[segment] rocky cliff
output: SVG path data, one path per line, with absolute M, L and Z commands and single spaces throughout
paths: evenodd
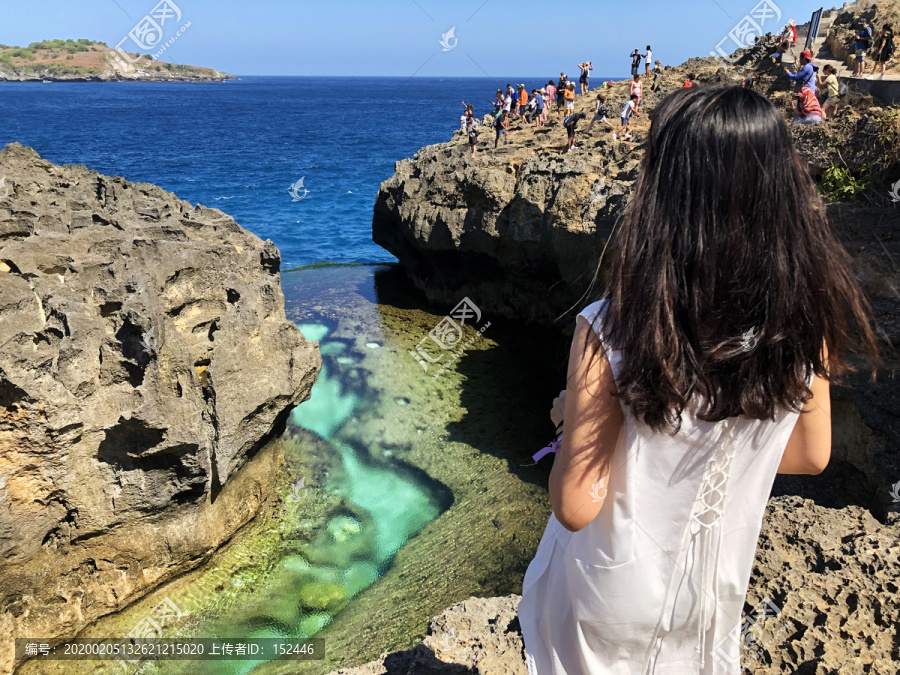
M 14 143 L 0 152 L 0 517 L 0 636 L 70 637 L 97 617 L 120 608 L 157 584 L 200 562 L 254 514 L 277 467 L 270 456 L 261 466 L 242 468 L 268 440 L 281 432 L 290 409 L 307 398 L 321 365 L 317 347 L 286 320 L 279 275 L 280 254 L 271 242 L 262 242 L 220 211 L 192 205 L 153 185 L 133 183 L 76 166 L 57 166 L 41 159 L 34 151 Z M 11 645 L 4 640 L 0 666 L 10 667 Z
M 599 88 L 576 98 L 576 112 L 588 112 L 588 118 L 579 124 L 576 149 L 566 154 L 566 134 L 558 114 L 551 115 L 550 124 L 540 129 L 516 119 L 510 123 L 510 144 L 494 147 L 494 132 L 483 125 L 477 155 L 473 158 L 464 135 L 457 129 L 449 142 L 428 146 L 396 164 L 394 175 L 382 184 L 373 210 L 373 240 L 396 256 L 413 282 L 433 302 L 452 306 L 467 294 L 491 314 L 548 324 L 581 301 L 615 224 L 631 195 L 654 107 L 668 94 L 680 88 L 688 73 L 696 73 L 698 85 L 737 84 L 750 73 L 761 76 L 755 89 L 768 97 L 791 118 L 795 100 L 781 66 L 764 57 L 774 49 L 774 39 L 768 38 L 733 55 L 734 64 L 725 69 L 713 58 L 693 58 L 678 67 L 666 67 L 643 85 L 642 115 L 633 121 L 633 139 L 613 141 L 606 126 L 597 124 L 589 131 L 590 113 Z M 836 117 L 824 124 L 791 128 L 796 145 L 818 175 L 835 166 L 851 184 L 860 188 L 878 183 L 880 194 L 872 195 L 880 205 L 890 206 L 887 194 L 890 183 L 900 179 L 900 116 L 895 109 L 887 109 L 867 95 L 854 92 L 843 102 Z M 629 81 L 603 86 L 614 123 L 629 94 Z
M 836 117 L 823 124 L 790 128 L 794 141 L 831 198 L 828 209 L 832 225 L 847 250 L 873 304 L 877 322 L 884 333 L 884 362 L 875 383 L 861 379 L 833 391 L 833 454 L 828 470 L 816 477 L 778 476 L 770 499 L 745 609 L 751 620 L 756 605 L 768 597 L 779 609 L 778 618 L 742 655 L 744 673 L 895 673 L 900 659 L 896 632 L 900 592 L 895 580 L 900 570 L 900 497 L 895 497 L 900 481 L 900 387 L 896 376 L 900 358 L 900 239 L 900 210 L 888 197 L 889 186 L 900 178 L 900 114 L 866 95 L 853 92 L 842 102 Z M 484 128 L 475 158 L 458 130 L 449 142 L 423 148 L 412 158 L 397 163 L 394 176 L 382 183 L 373 214 L 373 239 L 398 257 L 411 280 L 433 302 L 450 306 L 469 295 L 486 314 L 551 324 L 571 308 L 586 305 L 584 294 L 632 190 L 654 106 L 693 72 L 701 85 L 737 83 L 748 74 L 760 74 L 756 87 L 790 117 L 794 99 L 780 65 L 763 58 L 773 45 L 767 38 L 753 48 L 738 52 L 727 71 L 712 59 L 692 59 L 678 67 L 668 67 L 644 86 L 644 97 L 631 141 L 612 141 L 606 128 L 580 123 L 576 150 L 565 154 L 566 135 L 557 116 L 542 130 L 513 121 L 508 146 L 493 147 L 493 134 Z M 436 617 L 424 642 L 339 675 L 447 673 L 525 673 L 515 612 L 518 597 L 469 600 Z M 617 83 L 605 88 L 614 116 L 628 97 L 628 83 Z M 588 111 L 597 89 L 576 101 L 576 111 Z M 571 314 L 556 325 L 571 331 Z M 848 203 L 835 201 L 845 195 L 859 198 Z

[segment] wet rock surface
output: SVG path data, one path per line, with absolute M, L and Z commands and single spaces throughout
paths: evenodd
M 221 211 L 192 205 L 155 186 L 130 182 L 76 166 L 57 166 L 41 159 L 34 151 L 14 143 L 0 152 L 0 467 L 3 507 L 0 511 L 0 631 L 3 635 L 69 637 L 98 617 L 119 608 L 161 582 L 199 562 L 253 516 L 273 471 L 257 469 L 227 496 L 223 490 L 266 442 L 280 434 L 289 411 L 307 397 L 321 365 L 316 343 L 308 342 L 285 316 L 277 247 L 247 232 Z M 12 654 L 5 651 L 1 661 L 8 667 Z

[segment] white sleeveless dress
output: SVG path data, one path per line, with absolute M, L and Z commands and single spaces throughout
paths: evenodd
M 799 414 L 781 410 L 773 423 L 741 417 L 718 423 L 703 422 L 686 410 L 680 431 L 674 436 L 654 432 L 625 411 L 625 423 L 613 455 L 604 503 L 597 517 L 579 532 L 569 532 L 551 515 L 535 556 L 526 571 L 518 614 L 524 640 L 529 675 L 739 675 L 742 613 L 765 507 L 781 458 Z M 605 299 L 587 306 L 579 315 L 594 325 L 615 377 L 619 379 L 621 354 L 609 348 L 594 320 L 606 307 Z

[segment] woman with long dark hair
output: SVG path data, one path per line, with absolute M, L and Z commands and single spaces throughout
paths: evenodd
M 587 306 L 578 314 L 569 358 L 567 393 L 555 402 L 554 421 L 564 418 L 564 431 L 548 484 L 553 511 L 535 556 L 525 575 L 519 613 L 530 675 L 739 674 L 741 616 L 764 511 L 776 473 L 818 474 L 828 465 L 831 442 L 829 383 L 848 370 L 848 358 L 853 352 L 878 358 L 866 300 L 825 217 L 824 207 L 806 166 L 793 148 L 784 120 L 768 99 L 742 87 L 682 88 L 656 109 L 636 188 L 614 243 L 606 297 Z

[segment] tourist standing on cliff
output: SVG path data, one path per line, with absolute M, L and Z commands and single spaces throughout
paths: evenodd
M 574 111 L 575 87 L 575 83 L 571 81 L 567 83 L 564 93 L 565 103 L 565 110 L 567 115 Z
M 643 85 L 641 75 L 637 74 L 633 79 L 630 90 L 631 96 L 636 96 L 635 105 L 635 113 L 639 112 L 639 108 L 642 96 L 642 89 Z
M 524 117 L 526 113 L 528 102 L 528 95 L 524 84 L 520 84 L 518 88 L 518 100 L 519 106 L 518 113 L 520 117 Z
M 580 82 L 580 92 L 582 95 L 586 94 L 589 88 L 589 81 L 590 71 L 594 70 L 591 61 L 587 61 L 582 63 L 578 66 L 581 70 L 579 82 Z
M 776 107 L 761 95 L 736 86 L 679 89 L 657 107 L 637 181 L 607 257 L 593 270 L 572 271 L 608 280 L 601 299 L 586 305 L 575 318 L 564 391 L 553 403 L 551 422 L 564 427 L 549 477 L 550 517 L 524 578 L 518 612 L 529 675 L 669 674 L 741 675 L 743 611 L 766 506 L 776 474 L 820 474 L 829 462 L 832 442 L 830 384 L 857 367 L 857 355 L 878 359 L 868 304 L 845 251 L 829 227 L 822 198 Z M 760 604 L 768 615 L 779 607 Z
M 641 61 L 642 56 L 636 47 L 630 55 L 632 60 L 631 71 L 632 77 L 638 74 L 638 72 Z
M 892 57 L 895 51 L 895 47 L 893 30 L 891 24 L 886 24 L 883 28 L 876 44 L 873 70 L 868 79 L 873 79 L 877 70 L 880 68 L 881 73 L 879 79 L 884 79 L 886 64 Z
M 558 81 L 556 94 L 557 98 L 557 110 L 560 114 L 561 118 L 564 113 L 565 95 L 565 88 L 567 84 L 567 77 L 565 73 L 561 71 L 560 76 Z
M 549 80 L 545 89 L 547 94 L 545 98 L 545 108 L 544 119 L 545 125 L 549 120 L 549 115 L 551 108 L 557 97 L 556 94 L 557 90 L 552 80 Z
M 650 45 L 647 45 L 646 50 L 647 48 L 646 54 L 642 55 L 644 59 L 645 65 L 645 77 L 648 78 L 650 77 L 651 68 L 652 60 L 652 50 Z
M 867 20 L 863 18 L 860 30 L 857 32 L 854 45 L 855 51 L 856 69 L 855 73 L 858 77 L 864 75 L 866 52 L 870 47 L 872 36 L 872 30 L 869 26 Z
M 822 107 L 823 117 L 826 119 L 832 118 L 835 114 L 839 100 L 839 82 L 836 75 L 837 71 L 832 65 L 826 64 L 823 69 L 825 75 L 822 84 L 826 91 L 826 97 Z
M 462 104 L 464 107 L 464 116 L 466 121 L 466 125 L 468 125 L 469 121 L 476 119 L 474 113 L 473 105 L 469 104 L 468 105 L 462 100 Z
M 476 154 L 476 151 L 478 139 L 478 122 L 473 117 L 467 124 L 467 134 L 468 140 L 472 153 L 473 158 Z
M 651 86 L 651 91 L 658 91 L 660 87 L 659 76 L 662 69 L 661 61 L 655 60 L 654 66 L 652 70 L 653 78 Z
M 498 116 L 502 111 L 504 107 L 504 98 L 502 90 L 499 87 L 496 92 L 495 99 L 491 103 L 494 107 L 494 117 Z
M 495 139 L 495 148 L 497 148 L 500 137 L 502 134 L 504 137 L 504 145 L 508 145 L 509 131 L 509 114 L 507 110 L 503 110 L 498 118 L 494 121 L 494 126 L 496 134 Z
M 546 92 L 543 88 L 534 92 L 534 97 L 536 101 L 536 114 L 535 119 L 537 127 L 543 127 L 546 116 L 546 102 L 545 98 Z

